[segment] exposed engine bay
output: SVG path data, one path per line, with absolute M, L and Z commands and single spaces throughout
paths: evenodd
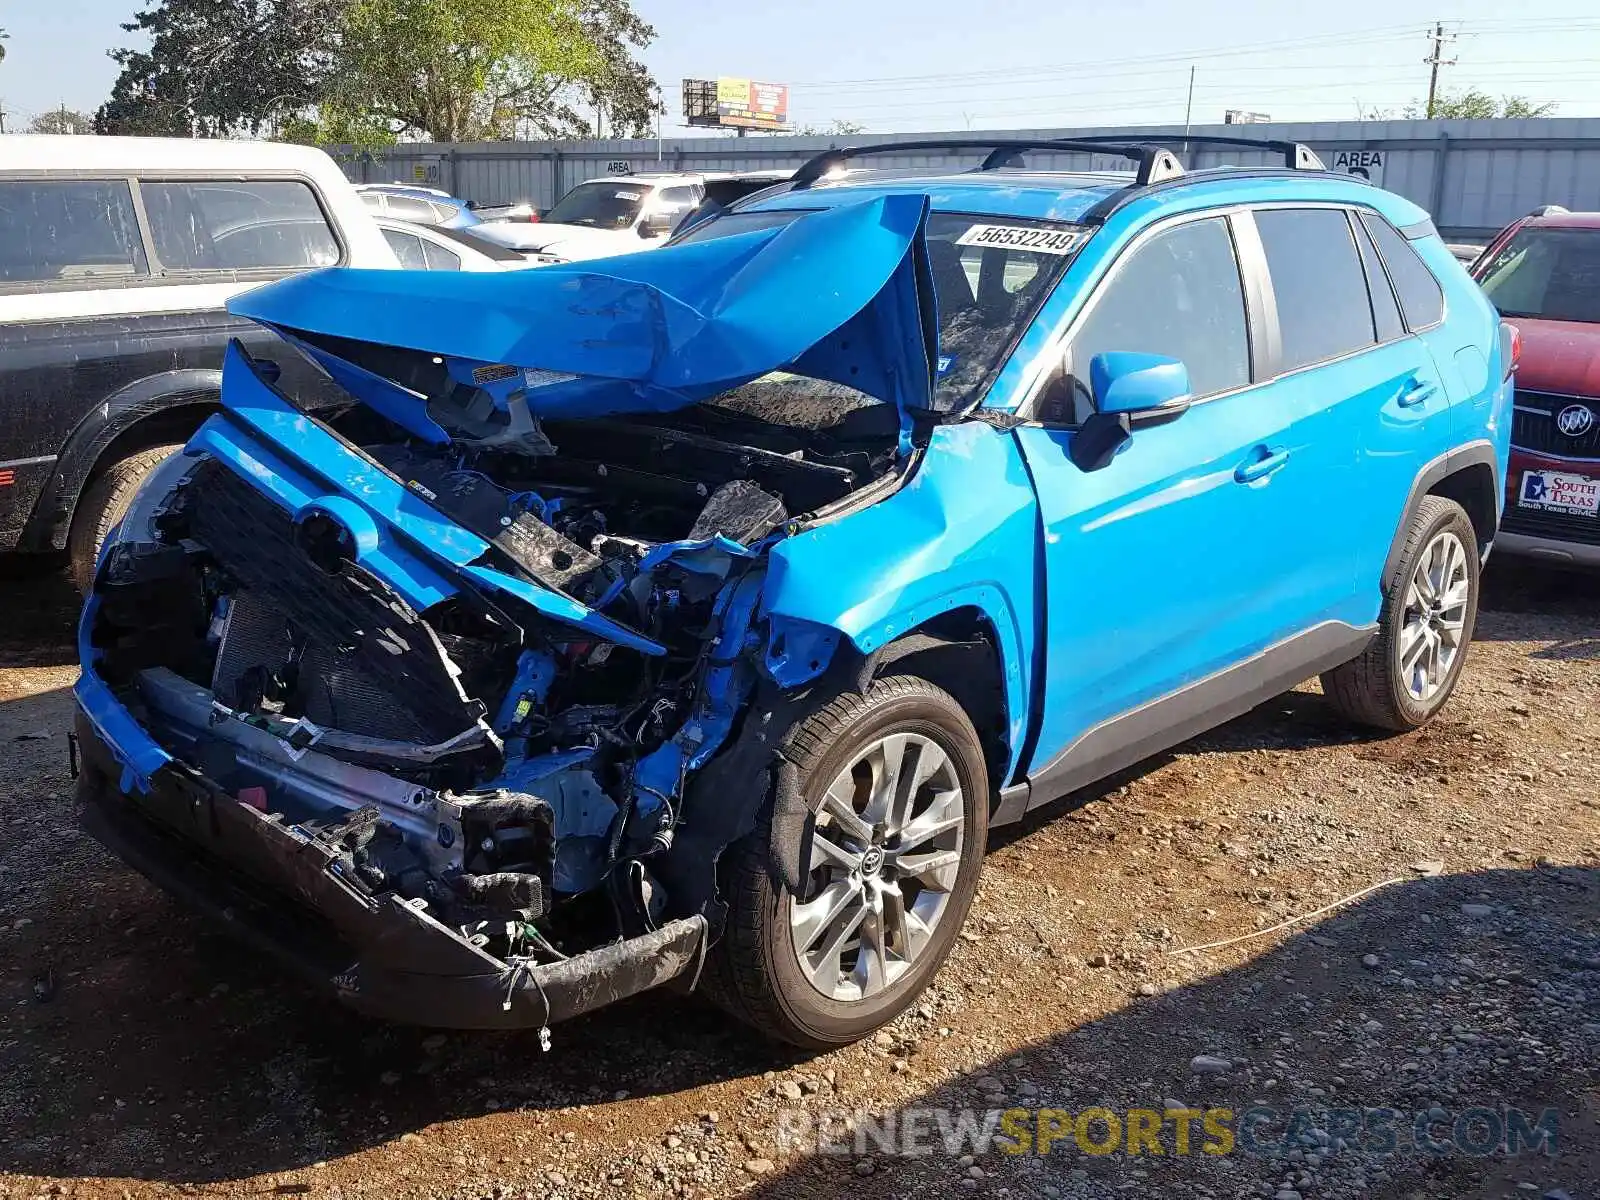
M 450 436 L 443 446 L 422 439 L 365 405 L 317 423 L 415 506 L 415 521 L 443 519 L 484 547 L 447 588 L 409 567 L 422 606 L 358 560 L 374 549 L 369 519 L 353 505 L 321 500 L 296 512 L 259 485 L 266 467 L 242 468 L 202 435 L 171 471 L 177 484 L 136 512 L 103 563 L 92 630 L 100 675 L 162 748 L 212 783 L 331 856 L 343 881 L 367 896 L 401 896 L 500 960 L 551 963 L 657 927 L 670 904 L 657 869 L 686 823 L 686 780 L 728 742 L 762 666 L 781 652 L 758 609 L 768 547 L 824 514 L 896 486 L 906 470 L 895 409 L 840 385 L 775 374 L 677 413 L 517 422 L 515 402 L 483 403 L 483 392 L 433 384 L 428 413 Z M 264 385 L 277 377 L 270 363 L 249 364 Z

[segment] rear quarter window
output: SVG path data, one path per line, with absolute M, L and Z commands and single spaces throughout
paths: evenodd
M 1443 319 L 1444 303 L 1442 289 L 1436 278 L 1403 236 L 1383 218 L 1373 213 L 1363 213 L 1361 219 L 1376 243 L 1392 281 L 1408 326 L 1414 331 L 1430 327 Z
M 1346 211 L 1334 208 L 1256 210 L 1253 215 L 1265 253 L 1277 309 L 1282 347 L 1281 370 L 1288 371 L 1333 359 L 1375 344 L 1374 319 L 1366 281 Z
M 126 181 L 84 181 L 0 180 L 0 285 L 82 280 L 87 284 L 148 276 L 148 264 L 138 229 L 130 186 Z
M 335 265 L 340 259 L 340 246 L 311 186 L 298 180 L 203 182 L 141 181 L 140 187 L 150 224 L 154 252 L 163 269 L 180 272 L 215 271 L 294 270 Z

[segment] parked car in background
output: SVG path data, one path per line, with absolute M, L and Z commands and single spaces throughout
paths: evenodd
M 662 246 L 681 220 L 706 201 L 722 206 L 788 178 L 789 170 L 749 172 L 647 173 L 594 179 L 573 187 L 536 222 L 490 222 L 482 234 L 547 263 L 584 260 Z
M 402 184 L 362 184 L 355 187 L 363 202 L 375 216 L 383 216 L 414 223 L 452 228 L 466 228 L 478 224 L 480 219 L 469 203 L 440 190 Z
M 419 225 L 384 217 L 375 220 L 403 268 L 415 270 L 450 271 L 495 271 L 526 268 L 534 266 L 524 255 L 478 235 L 473 227 L 456 229 L 440 226 Z
M 223 351 L 232 337 L 259 349 L 272 345 L 263 329 L 224 311 L 228 299 L 254 286 L 312 268 L 336 265 L 395 267 L 395 257 L 337 166 L 320 150 L 272 143 L 88 137 L 0 136 L 0 551 L 69 551 L 74 579 L 86 586 L 99 544 L 145 476 L 218 408 Z M 303 365 L 287 359 L 284 371 L 309 376 Z
M 1494 240 L 1475 265 L 1474 274 L 1492 303 L 1519 332 L 1523 350 L 1518 374 L 1505 517 L 1496 542 L 1497 552 L 1558 564 L 1600 568 L 1600 214 L 1544 208 L 1513 223 Z
M 82 617 L 78 787 L 87 829 L 134 865 L 361 1012 L 437 1027 L 538 1028 L 676 979 L 772 1036 L 818 1048 L 860 1039 L 910 1007 L 949 954 L 977 890 L 989 830 L 1227 720 L 1320 672 L 1328 702 L 1349 720 L 1396 732 L 1419 728 L 1444 706 L 1462 672 L 1503 489 L 1513 366 L 1511 335 L 1418 207 L 1326 170 L 1303 145 L 1246 140 L 1284 165 L 1185 172 L 1173 153 L 1145 144 L 1088 146 L 1138 165 L 1126 176 L 1027 170 L 1027 149 L 1084 151 L 1087 142 L 943 142 L 974 169 L 842 174 L 844 163 L 906 152 L 904 142 L 832 152 L 652 253 L 499 275 L 324 271 L 239 298 L 234 309 L 283 336 L 274 356 L 311 355 L 348 389 L 349 407 L 327 422 L 307 421 L 283 379 L 241 347 L 229 352 L 221 412 L 146 486 L 107 550 Z
M 513 222 L 539 222 L 543 216 L 543 210 L 528 201 L 521 201 L 499 204 L 482 204 L 471 200 L 469 206 L 482 222 L 508 221 Z

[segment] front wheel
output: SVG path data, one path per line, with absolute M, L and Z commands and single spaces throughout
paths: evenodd
M 797 894 L 775 883 L 769 864 L 770 814 L 725 857 L 724 893 L 729 903 L 728 929 L 714 950 L 708 989 L 719 1005 L 773 1038 L 822 1050 L 861 1039 L 908 1008 L 948 956 L 975 894 L 985 846 L 989 788 L 982 743 L 965 713 L 951 696 L 923 679 L 903 675 L 875 681 L 864 694 L 843 694 L 792 733 L 784 753 L 799 771 L 801 793 L 816 816 L 809 869 Z
M 1431 719 L 1449 698 L 1459 678 L 1474 628 L 1478 605 L 1481 567 L 1473 525 L 1459 503 L 1431 494 L 1422 499 L 1406 531 L 1399 569 L 1385 596 L 1380 616 L 1378 636 L 1361 656 L 1322 675 L 1325 694 L 1344 715 L 1363 724 L 1399 732 L 1416 729 Z
M 182 449 L 182 444 L 162 444 L 142 450 L 111 463 L 87 487 L 80 498 L 69 531 L 68 546 L 71 577 L 79 591 L 86 595 L 92 586 L 101 546 L 109 533 L 121 519 L 144 480 L 165 460 Z

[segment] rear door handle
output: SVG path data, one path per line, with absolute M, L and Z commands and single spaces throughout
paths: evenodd
M 1262 457 L 1252 459 L 1240 464 L 1234 472 L 1234 477 L 1237 482 L 1248 483 L 1263 479 L 1285 466 L 1289 458 L 1289 450 L 1269 451 Z
M 1414 407 L 1422 404 L 1438 392 L 1438 385 L 1432 381 L 1412 379 L 1408 384 L 1407 389 L 1401 393 L 1397 403 L 1402 407 Z

